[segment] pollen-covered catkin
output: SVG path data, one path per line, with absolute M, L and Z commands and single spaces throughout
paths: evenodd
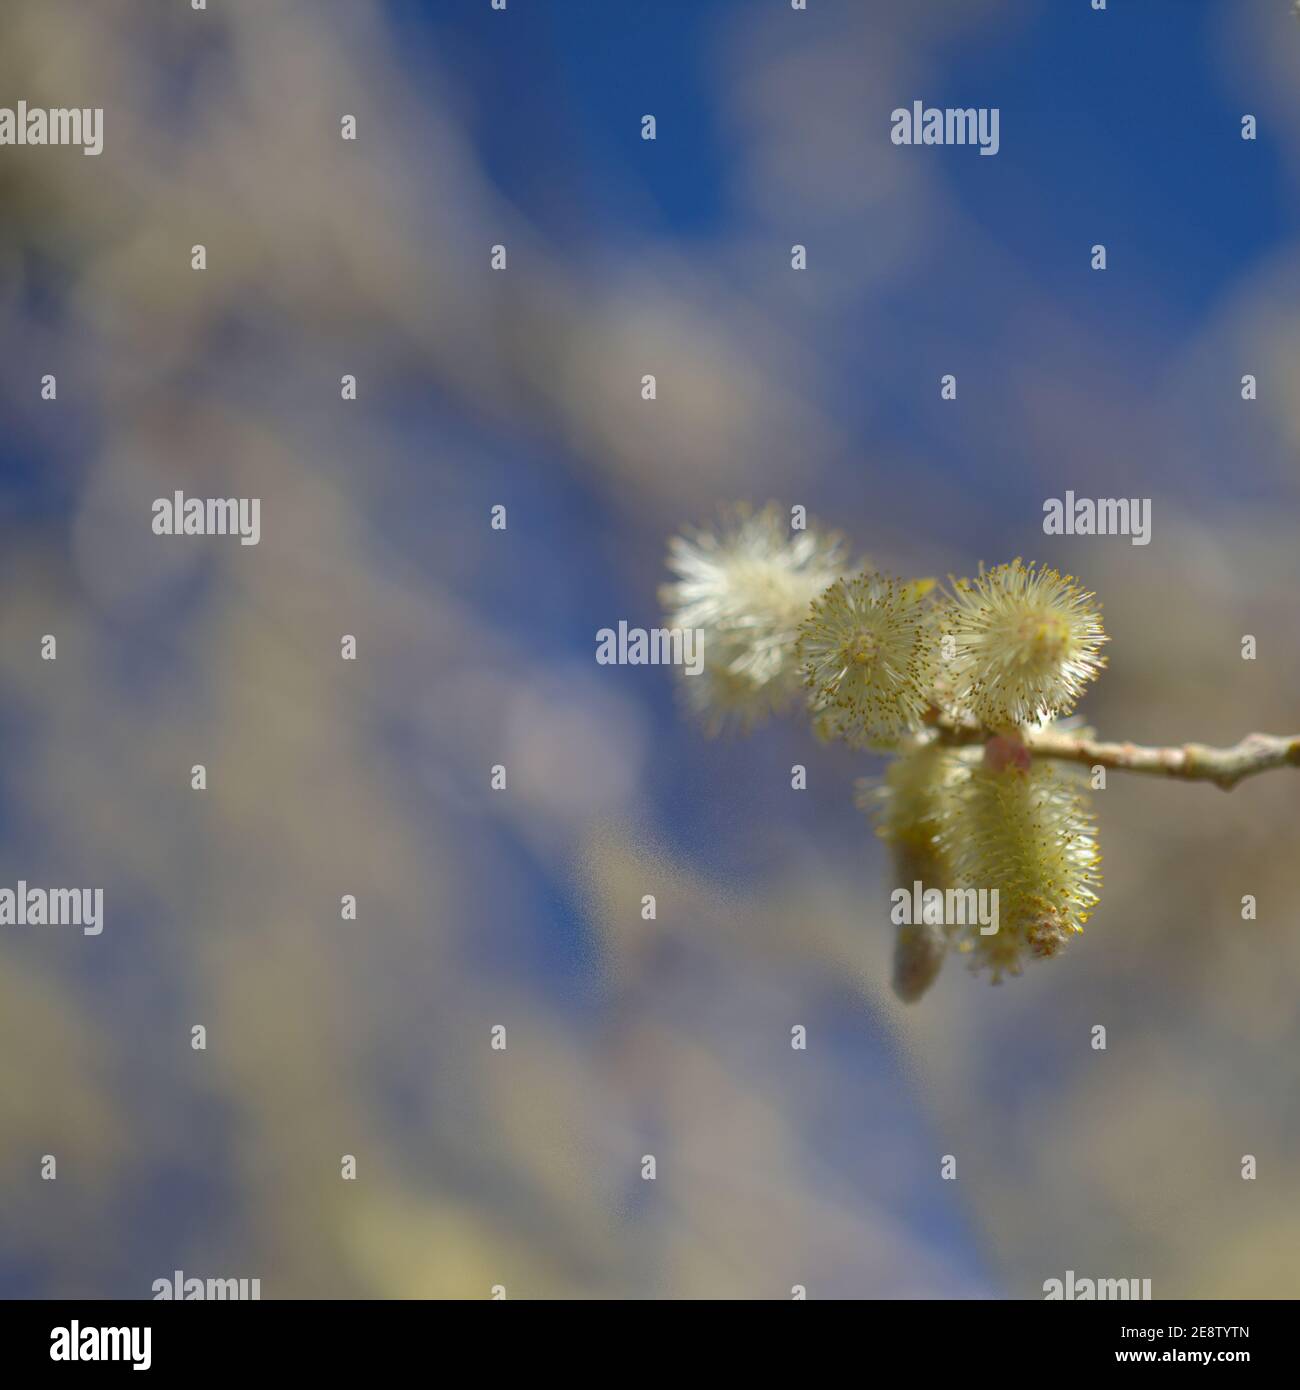
M 684 678 L 682 685 L 689 706 L 712 734 L 732 727 L 745 731 L 786 707 L 800 686 L 794 654 L 797 630 L 813 599 L 833 582 L 843 563 L 843 541 L 812 526 L 792 531 L 788 514 L 772 503 L 757 512 L 738 505 L 726 513 L 718 530 L 693 530 L 670 540 L 667 566 L 678 578 L 660 589 L 669 627 L 696 628 L 703 634 L 704 667 L 701 673 Z
M 817 598 L 799 630 L 797 659 L 810 695 L 816 729 L 826 738 L 842 738 L 854 747 L 889 747 L 902 735 L 919 728 L 931 704 L 940 649 L 929 581 L 902 581 L 867 570 L 847 579 L 839 579 Z
M 918 881 L 926 888 L 948 889 L 952 880 L 950 870 L 938 841 L 949 791 L 960 775 L 962 754 L 930 744 L 904 754 L 889 764 L 882 783 L 859 783 L 859 805 L 875 814 L 878 835 L 889 847 L 892 876 L 890 887 L 909 889 Z M 915 1002 L 929 989 L 941 968 L 949 943 L 945 927 L 929 922 L 901 924 L 897 929 L 893 960 L 893 989 L 902 1002 Z
M 963 759 L 968 760 L 973 750 L 953 750 L 929 742 L 890 761 L 882 779 L 860 779 L 857 788 L 858 805 L 873 816 L 878 836 L 897 852 L 908 854 L 916 877 L 929 886 L 946 887 L 951 874 L 937 842 L 944 820 L 946 798 L 961 779 Z
M 843 578 L 843 542 L 814 528 L 793 531 L 784 511 L 771 504 L 758 512 L 736 506 L 717 530 L 688 532 L 670 542 L 669 567 L 676 578 L 660 590 L 671 627 L 698 629 L 704 639 L 703 671 L 682 681 L 688 702 L 712 731 L 731 726 L 746 729 L 794 703 L 800 681 L 808 692 L 803 705 L 819 737 L 897 755 L 882 783 L 860 796 L 860 804 L 875 811 L 892 859 L 894 888 L 940 889 L 944 921 L 914 923 L 899 915 L 893 987 L 902 999 L 915 1000 L 931 985 L 948 951 L 959 950 L 995 980 L 1020 972 L 1026 956 L 1053 956 L 1083 925 L 1098 900 L 1100 858 L 1088 793 L 1079 774 L 1033 756 L 1034 747 L 1050 751 L 1043 735 L 1072 708 L 1106 664 L 1099 602 L 1068 575 L 1017 559 L 938 589 L 932 579 L 899 580 L 865 567 Z
M 987 571 L 974 580 L 955 580 L 943 627 L 949 639 L 945 673 L 956 708 L 991 729 L 1004 729 L 1071 712 L 1084 688 L 1106 665 L 1098 651 L 1106 640 L 1096 599 L 1058 571 L 1017 560 Z
M 1100 863 L 1095 824 L 1081 775 L 1037 760 L 1026 768 L 1014 760 L 990 765 L 987 761 L 970 768 L 945 802 L 944 819 L 936 840 L 950 867 L 955 887 L 998 891 L 998 930 L 990 936 L 968 931 L 957 947 L 970 954 L 972 970 L 988 970 L 995 984 L 1004 974 L 1019 975 L 1024 957 L 1050 957 L 1082 929 L 1098 899 Z

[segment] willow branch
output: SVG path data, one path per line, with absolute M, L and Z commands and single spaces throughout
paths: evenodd
M 1126 743 L 1103 742 L 1057 730 L 1048 730 L 1023 733 L 1022 738 L 1031 755 L 1130 772 L 1187 780 L 1211 782 L 1227 791 L 1245 778 L 1275 768 L 1287 766 L 1300 768 L 1300 735 L 1278 736 L 1253 732 L 1231 747 L 1217 748 L 1193 742 L 1176 747 L 1152 747 Z M 970 745 L 988 740 L 990 732 L 972 725 L 940 720 L 936 724 L 940 741 L 949 745 Z

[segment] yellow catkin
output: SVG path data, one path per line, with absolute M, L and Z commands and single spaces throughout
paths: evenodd
M 843 563 L 841 538 L 812 526 L 792 531 L 789 513 L 773 503 L 756 512 L 742 504 L 727 510 L 717 530 L 693 530 L 670 540 L 667 567 L 678 577 L 659 590 L 669 628 L 697 629 L 703 636 L 703 671 L 683 678 L 682 687 L 687 705 L 712 734 L 731 728 L 746 731 L 788 706 L 801 687 L 794 653 L 798 627 L 815 597 L 834 580 Z
M 951 873 L 939 841 L 949 790 L 960 773 L 962 755 L 931 744 L 907 753 L 891 762 L 882 781 L 859 783 L 858 804 L 875 816 L 878 836 L 888 845 L 892 873 L 890 887 L 910 888 L 916 882 L 943 890 L 951 885 Z M 897 996 L 906 1003 L 915 1002 L 927 991 L 938 975 L 949 947 L 948 933 L 942 926 L 924 922 L 899 925 L 896 932 L 893 963 L 893 987 Z
M 890 746 L 904 733 L 919 728 L 932 701 L 939 650 L 927 581 L 904 582 L 867 570 L 851 578 L 838 580 L 816 599 L 798 634 L 797 659 L 809 691 L 816 728 L 823 737 L 840 738 L 857 747 Z
M 1025 957 L 1050 957 L 1081 931 L 1098 899 L 1101 877 L 1095 822 L 1080 775 L 1037 761 L 1027 771 L 1013 763 L 996 770 L 983 763 L 973 767 L 950 795 L 938 839 L 957 887 L 999 892 L 999 931 L 987 936 L 968 930 L 958 947 L 971 955 L 971 969 L 989 971 L 995 984 L 1005 975 L 1018 975 Z
M 981 574 L 976 580 L 956 580 L 944 620 L 946 643 L 945 675 L 956 707 L 989 728 L 1006 728 L 1070 712 L 1087 684 L 1105 667 L 1099 649 L 1106 639 L 1095 597 L 1055 570 L 1016 560 Z

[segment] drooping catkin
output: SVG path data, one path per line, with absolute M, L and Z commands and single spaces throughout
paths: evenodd
M 1083 926 L 1097 902 L 1101 879 L 1095 822 L 1080 774 L 1036 760 L 1027 769 L 1014 760 L 991 765 L 986 761 L 970 768 L 945 803 L 944 821 L 936 840 L 950 867 L 955 887 L 998 892 L 998 930 L 990 936 L 968 931 L 957 945 L 971 956 L 971 969 L 989 971 L 995 984 L 1005 975 L 1019 975 L 1025 957 L 1053 957 Z
M 910 890 L 914 883 L 942 890 L 951 886 L 951 871 L 939 842 L 947 796 L 961 775 L 962 754 L 930 744 L 904 754 L 889 764 L 882 782 L 859 782 L 857 803 L 875 816 L 877 833 L 890 849 L 891 887 Z M 915 1002 L 929 989 L 941 968 L 949 946 L 948 932 L 941 924 L 926 921 L 901 924 L 895 933 L 892 987 L 902 1002 Z

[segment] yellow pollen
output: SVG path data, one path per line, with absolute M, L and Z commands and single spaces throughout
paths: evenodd
M 871 634 L 859 633 L 843 642 L 840 653 L 842 664 L 863 666 L 868 665 L 877 655 L 877 645 Z
M 1032 652 L 1033 656 L 1054 660 L 1060 657 L 1068 641 L 1068 625 L 1060 616 L 1049 615 L 1026 615 L 1018 625 L 1017 636 Z

